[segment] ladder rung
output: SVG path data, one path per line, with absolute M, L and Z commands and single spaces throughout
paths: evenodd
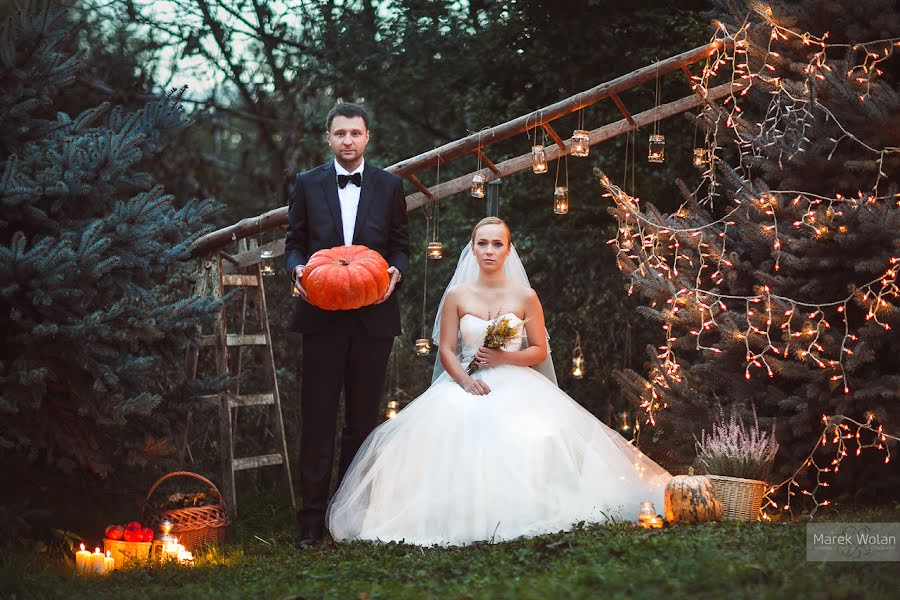
M 229 347 L 258 345 L 267 345 L 265 334 L 227 334 L 226 339 L 226 345 Z M 201 343 L 202 346 L 210 346 L 215 345 L 217 339 L 215 335 L 202 336 Z
M 235 274 L 227 274 L 222 276 L 222 280 L 223 286 L 242 286 L 255 287 L 259 286 L 259 280 L 257 275 Z
M 265 334 L 227 334 L 226 345 L 230 347 L 235 346 L 266 345 L 266 338 Z
M 267 394 L 256 394 L 232 396 L 229 397 L 229 406 L 233 408 L 238 407 L 243 407 L 265 405 L 270 405 L 274 404 L 274 394 L 269 393 Z
M 259 468 L 270 465 L 277 465 L 283 463 L 283 458 L 281 454 L 270 454 L 251 457 L 237 458 L 233 460 L 233 470 L 236 471 Z

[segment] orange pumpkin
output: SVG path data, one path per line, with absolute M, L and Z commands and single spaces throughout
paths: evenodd
M 664 503 L 665 519 L 671 523 L 683 522 L 688 523 L 698 523 L 712 521 L 717 521 L 722 517 L 723 507 L 709 478 L 703 475 L 695 475 L 691 466 L 688 475 L 678 475 L 673 477 L 665 488 Z
M 325 310 L 346 310 L 355 309 L 375 303 L 382 298 L 388 289 L 390 277 L 387 272 L 388 264 L 380 254 L 362 245 L 336 247 L 317 251 L 310 258 L 304 270 L 301 282 L 311 304 Z

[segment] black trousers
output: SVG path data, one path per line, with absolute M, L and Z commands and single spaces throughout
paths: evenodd
M 339 484 L 361 444 L 378 423 L 387 366 L 394 338 L 371 337 L 355 323 L 325 333 L 303 334 L 303 345 L 301 400 L 302 424 L 299 476 L 302 507 L 298 512 L 298 521 L 302 533 L 320 534 L 323 530 L 333 467 L 337 415 L 342 384 L 345 392 L 345 423 L 341 437 L 338 479 Z

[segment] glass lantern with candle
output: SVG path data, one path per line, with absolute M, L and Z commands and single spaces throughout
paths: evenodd
M 429 354 L 431 350 L 430 340 L 426 338 L 420 338 L 416 340 L 416 354 L 419 356 L 424 356 Z
M 569 206 L 568 194 L 568 190 L 566 186 L 556 186 L 554 193 L 554 213 L 560 215 L 567 214 Z
M 481 173 L 476 173 L 473 177 L 471 187 L 471 196 L 478 198 L 485 198 L 485 185 L 486 177 Z
M 649 137 L 649 146 L 648 161 L 652 163 L 663 163 L 665 159 L 665 136 L 661 134 L 651 134 Z
M 650 527 L 652 522 L 656 517 L 656 511 L 653 503 L 648 501 L 640 503 L 640 509 L 638 515 L 638 520 L 642 527 Z
M 572 137 L 571 155 L 575 157 L 587 157 L 589 154 L 589 131 L 580 129 L 574 131 Z
M 396 400 L 389 400 L 387 403 L 386 411 L 385 415 L 387 419 L 392 419 L 396 417 L 399 410 L 399 402 Z
M 702 167 L 706 165 L 708 161 L 707 158 L 707 152 L 706 148 L 700 147 L 693 149 L 693 166 Z
M 582 379 L 584 375 L 584 359 L 583 355 L 577 355 L 573 357 L 572 376 L 577 379 Z
M 532 167 L 533 173 L 540 174 L 548 172 L 548 164 L 544 147 L 540 145 L 536 145 L 532 147 Z
M 443 256 L 443 245 L 441 242 L 433 241 L 428 243 L 427 248 L 427 258 L 433 260 L 441 260 Z
M 260 271 L 263 276 L 275 276 L 274 259 L 274 255 L 272 251 L 268 250 L 264 250 L 260 252 Z

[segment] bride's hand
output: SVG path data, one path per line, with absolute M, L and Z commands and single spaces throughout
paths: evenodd
M 468 376 L 467 379 L 460 383 L 461 386 L 467 393 L 475 395 L 486 395 L 491 391 L 488 385 L 483 381 L 474 379 Z
M 505 363 L 505 352 L 501 350 L 484 347 L 480 347 L 473 359 L 479 368 L 496 366 Z

